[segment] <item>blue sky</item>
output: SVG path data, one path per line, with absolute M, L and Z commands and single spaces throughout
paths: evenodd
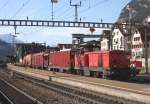
M 26 19 L 28 15 L 29 19 L 43 20 L 51 20 L 51 5 L 50 0 L 0 0 L 0 19 Z M 110 22 L 112 23 L 116 21 L 120 13 L 123 8 L 126 4 L 132 0 L 71 0 L 73 5 L 82 1 L 82 6 L 78 8 L 79 17 L 80 19 L 81 17 L 82 21 L 94 22 L 100 22 L 102 18 L 104 22 Z M 18 27 L 16 32 L 20 33 L 17 38 L 25 42 L 33 42 L 31 41 L 38 42 L 45 42 L 50 45 L 54 45 L 58 43 L 71 43 L 71 34 L 74 33 L 90 33 L 89 29 L 77 28 L 64 28 L 44 27 Z M 74 21 L 74 7 L 70 7 L 70 0 L 58 0 L 58 4 L 54 4 L 54 20 L 67 20 Z M 0 34 L 10 34 L 8 33 L 14 34 L 14 30 L 13 27 L 0 27 Z M 101 30 L 102 29 L 96 29 L 96 34 L 100 34 Z

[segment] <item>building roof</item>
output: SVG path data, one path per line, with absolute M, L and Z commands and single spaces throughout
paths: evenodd
M 118 27 L 118 28 L 123 35 L 126 36 L 130 36 L 131 34 L 129 28 Z
M 114 28 L 113 26 L 112 30 L 117 29 L 119 29 L 122 34 L 122 35 L 126 36 L 130 36 L 131 35 L 130 31 L 131 33 L 130 25 L 126 25 L 126 23 L 122 23 L 122 25 L 114 25 Z

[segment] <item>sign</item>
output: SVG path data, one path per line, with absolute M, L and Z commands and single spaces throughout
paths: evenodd
M 57 0 L 51 0 L 52 3 L 57 3 L 59 1 Z

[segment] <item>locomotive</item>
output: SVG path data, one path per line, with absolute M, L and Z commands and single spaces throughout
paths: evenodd
M 85 52 L 82 50 L 76 49 L 71 49 L 69 50 L 60 51 L 48 52 L 42 52 L 38 53 L 28 54 L 24 56 L 22 64 L 25 66 L 29 66 L 29 67 L 46 69 L 52 71 L 67 73 L 74 74 L 83 75 L 87 76 L 98 77 L 114 79 L 121 79 L 126 80 L 130 78 L 130 54 L 127 52 L 118 50 L 106 51 Z

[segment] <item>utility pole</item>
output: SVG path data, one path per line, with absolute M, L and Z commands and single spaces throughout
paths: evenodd
M 130 45 L 131 43 L 132 30 L 132 25 L 131 27 L 132 21 L 132 9 L 129 4 L 127 7 L 129 14 L 128 13 L 129 17 L 129 35 L 131 35 L 127 38 L 131 39 L 128 41 L 130 41 L 130 44 L 129 43 L 130 47 L 129 51 L 131 52 L 131 46 L 132 45 Z M 129 48 L 129 47 L 128 46 L 128 48 Z
M 148 28 L 149 27 L 145 26 L 145 70 L 146 74 L 150 73 L 148 71 L 148 46 L 147 48 L 148 43 L 147 38 L 148 38 L 147 34 L 148 36 Z
M 17 32 L 16 33 L 17 29 L 17 26 L 14 26 L 15 35 L 14 33 L 13 38 L 13 47 L 15 50 L 15 37 L 18 37 L 16 36 Z
M 52 16 L 51 14 L 52 18 L 52 22 L 54 19 L 54 17 L 53 6 L 54 3 L 52 1 Z
M 12 52 L 11 53 L 15 52 L 14 51 L 15 45 L 15 39 L 16 35 L 14 35 L 10 34 L 11 37 L 12 35 L 12 50 L 11 48 Z
M 70 6 L 73 6 L 75 7 L 75 21 L 78 22 L 78 7 L 81 7 L 81 2 L 80 0 L 80 4 L 73 4 L 75 5 L 72 4 L 72 0 L 70 0 Z
M 12 37 L 13 51 L 14 51 L 15 47 L 15 38 L 18 36 L 16 35 L 20 33 L 17 33 L 17 26 L 14 26 L 14 35 L 11 35 Z
M 54 3 L 57 3 L 59 1 L 57 0 L 51 0 L 52 6 L 52 13 L 51 11 L 52 22 L 54 19 Z

